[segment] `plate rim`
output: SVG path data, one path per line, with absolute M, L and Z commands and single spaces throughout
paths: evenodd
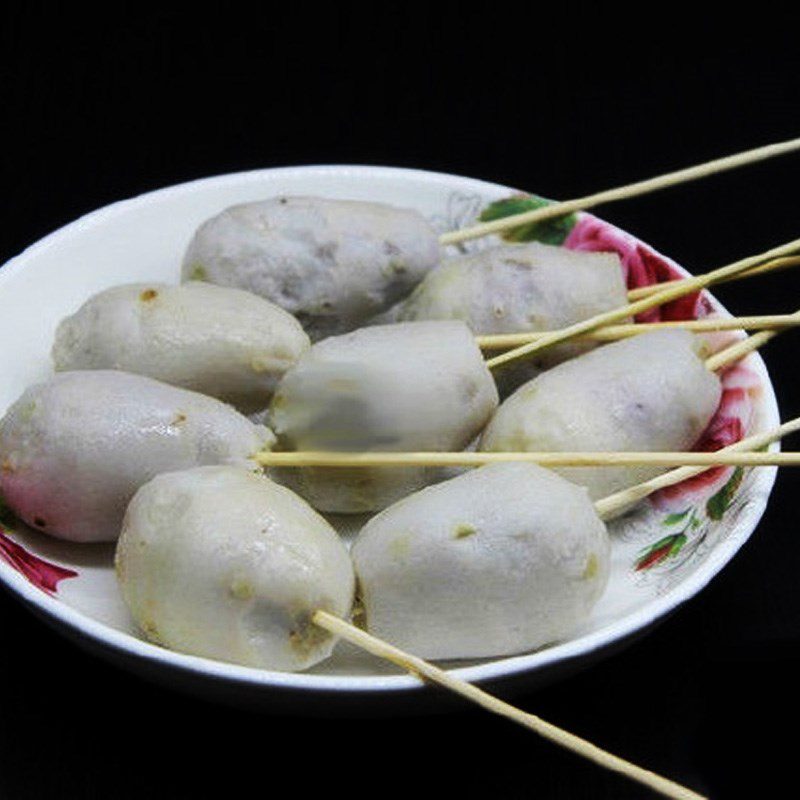
M 270 689 L 331 692 L 355 695 L 422 691 L 427 687 L 409 674 L 394 674 L 367 676 L 327 675 L 304 672 L 290 673 L 259 669 L 171 651 L 109 626 L 34 586 L 11 566 L 0 559 L 0 580 L 7 590 L 57 626 L 62 625 L 79 638 L 88 637 L 92 645 L 111 648 L 118 657 L 154 664 L 178 673 L 191 673 L 194 677 L 221 680 L 260 689 Z M 717 575 L 751 537 L 763 515 L 777 476 L 777 466 L 759 469 L 752 486 L 753 496 L 743 508 L 731 532 L 708 553 L 702 564 L 665 594 L 651 599 L 634 611 L 598 630 L 534 652 L 495 659 L 478 665 L 447 668 L 452 675 L 471 682 L 497 681 L 540 672 L 623 643 L 637 634 L 642 634 L 696 595 Z M 0 290 L 24 266 L 27 259 L 85 231 L 95 225 L 159 198 L 191 192 L 194 188 L 233 181 L 255 182 L 267 176 L 318 175 L 365 175 L 381 178 L 434 181 L 452 188 L 453 180 L 464 183 L 463 189 L 517 192 L 513 187 L 468 176 L 413 168 L 351 164 L 325 164 L 263 168 L 203 177 L 144 192 L 88 212 L 37 240 L 0 267 Z M 763 380 L 764 402 L 768 426 L 779 421 L 778 405 L 769 372 L 760 354 L 756 353 L 753 365 Z M 672 264 L 672 259 L 653 250 Z

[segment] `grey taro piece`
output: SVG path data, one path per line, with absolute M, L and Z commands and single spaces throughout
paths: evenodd
M 437 321 L 370 327 L 317 343 L 285 375 L 274 396 L 271 408 L 271 424 L 284 450 L 376 451 L 447 451 L 464 449 L 481 431 L 499 402 L 496 387 L 470 331 L 461 321 Z M 378 510 L 442 475 L 440 471 L 420 467 L 356 468 L 307 468 L 275 469 L 275 475 L 322 511 L 352 513 Z
M 354 593 L 354 575 L 348 551 L 333 528 L 297 495 L 262 476 L 237 467 L 210 466 L 159 475 L 137 491 L 126 513 L 116 554 L 116 569 L 122 595 L 140 629 L 152 641 L 178 651 L 257 668 L 293 671 L 304 669 L 328 657 L 336 639 L 310 622 L 313 612 L 319 609 L 348 618 Z
M 626 304 L 627 291 L 618 254 L 573 251 L 539 243 L 517 245 L 502 245 L 447 260 L 427 275 L 406 300 L 402 301 L 383 316 L 384 321 L 406 321 L 430 319 L 462 319 L 476 335 L 555 330 Z M 593 342 L 581 341 L 568 343 L 542 352 L 497 372 L 503 390 L 510 390 L 542 371 L 593 347 Z
M 480 450 L 491 451 L 678 451 L 690 449 L 707 427 L 719 405 L 722 390 L 719 378 L 704 366 L 702 340 L 681 329 L 647 333 L 604 346 L 550 369 L 522 386 L 501 404 L 481 437 Z M 638 466 L 630 467 L 557 467 L 556 472 L 587 488 L 595 500 L 648 479 L 666 470 L 662 467 Z
M 443 659 L 494 657 L 526 652 L 570 636 L 585 623 L 608 581 L 610 549 L 606 528 L 583 489 L 534 464 L 510 463 L 481 467 L 407 497 L 368 521 L 351 550 L 368 631 L 424 658 Z
M 155 283 L 114 286 L 93 296 L 58 326 L 52 353 L 56 370 L 115 369 L 136 373 L 218 398 L 235 406 L 245 414 L 266 408 L 279 378 L 311 344 L 298 321 L 278 306 L 249 292 L 192 281 L 179 286 Z
M 59 538 L 81 542 L 117 540 L 126 505 L 140 486 L 161 472 L 209 464 L 256 465 L 248 459 L 259 450 L 271 446 L 275 438 L 267 428 L 254 424 L 231 407 L 215 399 L 140 376 L 118 371 L 78 371 L 58 373 L 48 380 L 30 387 L 11 407 L 0 424 L 0 490 L 12 511 L 28 524 Z
M 252 291 L 294 314 L 314 340 L 355 329 L 407 295 L 439 260 L 438 235 L 418 212 L 378 203 L 310 197 L 284 197 L 232 206 L 201 225 L 190 242 L 183 261 L 183 280 L 197 279 Z

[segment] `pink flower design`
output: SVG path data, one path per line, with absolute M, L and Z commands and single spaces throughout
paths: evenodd
M 0 530 L 0 557 L 10 565 L 25 576 L 29 581 L 40 589 L 51 594 L 57 592 L 59 581 L 78 576 L 76 571 L 50 563 L 30 553 L 17 543 L 10 539 L 6 533 Z
M 589 214 L 582 214 L 563 243 L 567 249 L 598 252 L 615 252 L 620 256 L 625 274 L 628 289 L 638 288 L 678 278 L 684 277 L 673 263 L 630 235 L 607 223 Z M 637 315 L 638 322 L 650 322 L 664 320 L 696 319 L 707 315 L 713 309 L 704 293 L 694 293 Z

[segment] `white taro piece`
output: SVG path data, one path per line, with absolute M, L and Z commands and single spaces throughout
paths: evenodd
M 311 344 L 299 322 L 281 308 L 249 292 L 198 282 L 190 282 L 180 286 L 155 283 L 116 286 L 94 295 L 73 315 L 64 319 L 58 327 L 52 354 L 56 370 L 117 369 L 144 375 L 229 402 L 246 413 L 263 409 L 268 403 L 277 381 Z
M 237 467 L 213 466 L 161 474 L 138 490 L 127 509 L 116 554 L 116 570 L 122 594 L 138 626 L 150 640 L 174 650 L 258 668 L 291 671 L 305 669 L 331 655 L 335 637 L 310 622 L 314 611 L 321 609 L 345 618 L 350 614 L 355 579 L 348 551 L 333 528 L 297 495 L 258 474 Z
M 403 321 L 434 319 L 461 319 L 477 335 L 556 330 L 626 304 L 628 295 L 618 254 L 572 251 L 565 248 L 535 243 L 520 245 L 503 245 L 447 260 L 427 275 L 410 296 L 386 313 L 386 320 Z M 550 348 L 497 373 L 503 388 L 513 388 L 542 370 L 592 348 L 594 343 L 584 340 Z
M 270 446 L 275 439 L 267 428 L 254 424 L 229 406 L 209 397 L 121 371 L 76 371 L 59 373 L 48 380 L 30 387 L 11 407 L 0 424 L 0 490 L 10 509 L 26 523 L 58 538 L 81 542 L 117 540 L 126 505 L 140 486 L 161 472 L 209 464 L 255 465 L 247 459 L 257 451 Z
M 202 279 L 213 283 L 246 289 L 274 302 L 297 317 L 313 339 L 352 330 L 406 296 L 439 259 L 439 244 L 435 232 L 418 212 L 377 203 L 308 197 L 280 197 L 230 207 L 201 225 L 189 245 L 183 261 L 183 279 Z
M 604 346 L 551 369 L 523 385 L 500 406 L 481 437 L 480 450 L 491 451 L 679 451 L 690 449 L 706 428 L 720 403 L 721 389 L 720 379 L 705 367 L 702 357 L 702 340 L 683 330 L 667 330 L 643 334 Z M 587 488 L 594 500 L 649 479 L 665 470 L 660 466 L 636 466 L 628 467 L 557 467 L 556 472 Z
M 500 656 L 529 651 L 567 637 L 584 624 L 608 579 L 610 551 L 607 533 L 585 490 L 534 464 L 510 463 L 481 467 L 407 497 L 368 521 L 351 550 L 368 632 L 418 655 L 430 659 L 452 659 Z
M 448 451 L 464 449 L 480 432 L 499 402 L 496 387 L 470 331 L 462 322 L 422 322 L 370 327 L 316 343 L 284 377 L 271 404 L 271 423 L 283 449 L 347 451 Z M 348 468 L 288 468 L 276 471 L 281 481 L 297 491 L 317 508 L 329 512 L 354 513 L 378 510 L 437 478 L 440 471 L 420 467 Z

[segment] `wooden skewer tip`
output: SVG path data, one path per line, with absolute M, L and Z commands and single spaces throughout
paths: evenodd
M 382 659 L 390 661 L 423 681 L 429 681 L 470 701 L 495 714 L 499 715 L 533 731 L 545 738 L 607 769 L 614 771 L 650 788 L 664 796 L 678 800 L 702 800 L 703 796 L 683 786 L 610 753 L 583 739 L 514 706 L 457 677 L 425 660 L 410 654 L 373 636 L 336 616 L 324 611 L 316 611 L 312 618 L 313 623 L 333 634 Z

